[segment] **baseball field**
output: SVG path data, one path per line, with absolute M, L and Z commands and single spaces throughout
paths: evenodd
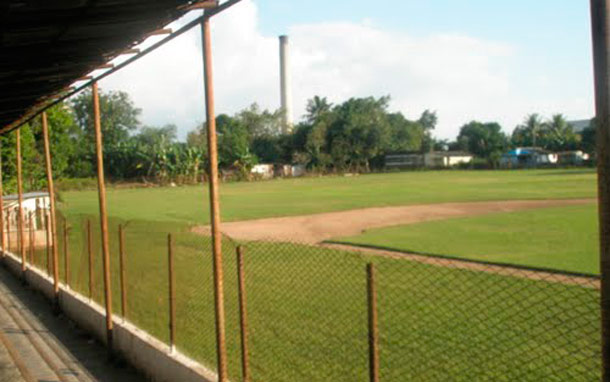
M 229 369 L 234 381 L 240 378 L 240 356 L 235 247 L 244 245 L 252 376 L 257 381 L 336 380 L 341 382 L 367 379 L 367 319 L 366 264 L 374 263 L 378 274 L 381 373 L 385 380 L 437 380 L 447 375 L 458 376 L 456 380 L 542 380 L 551 375 L 569 376 L 568 380 L 583 381 L 599 379 L 598 291 L 595 279 L 576 274 L 597 274 L 596 174 L 591 170 L 567 170 L 418 172 L 292 179 L 221 184 L 221 207 L 223 220 Z M 108 188 L 108 202 L 110 219 L 113 304 L 117 314 L 121 315 L 117 228 L 122 223 L 126 233 L 127 318 L 163 341 L 168 341 L 167 234 L 173 234 L 177 290 L 177 348 L 213 369 L 216 362 L 207 191 L 203 185 L 186 187 Z M 62 192 L 60 208 L 69 225 L 69 283 L 86 295 L 88 287 L 85 223 L 90 219 L 94 228 L 94 300 L 103 300 L 96 190 Z M 481 264 L 476 267 L 461 265 L 459 258 L 567 272 L 523 273 L 507 274 Z M 45 256 L 41 250 L 36 255 L 37 264 L 45 268 Z M 421 255 L 432 260 L 413 260 L 409 254 Z M 330 246 L 330 241 L 344 243 L 339 248 Z M 60 235 L 60 254 L 65 245 Z M 65 278 L 62 255 L 61 278 Z

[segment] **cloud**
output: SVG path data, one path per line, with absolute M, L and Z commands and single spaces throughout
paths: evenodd
M 294 112 L 296 120 L 303 115 L 307 99 L 315 95 L 327 96 L 333 102 L 340 102 L 351 97 L 392 95 L 391 109 L 416 119 L 424 109 L 436 110 L 440 116 L 436 135 L 443 138 L 454 138 L 463 124 L 473 119 L 498 120 L 509 130 L 529 112 L 551 113 L 561 111 L 570 115 L 589 116 L 592 112 L 589 96 L 566 96 L 545 92 L 545 81 L 531 81 L 540 87 L 531 92 L 531 85 L 517 74 L 518 48 L 502 42 L 491 41 L 455 33 L 417 36 L 401 31 L 388 30 L 365 19 L 362 23 L 336 22 L 295 25 L 288 30 L 291 40 Z M 277 36 L 264 36 L 258 24 L 257 6 L 250 0 L 245 0 L 217 17 L 212 22 L 216 113 L 234 113 L 256 102 L 265 108 L 279 108 L 279 57 Z M 199 27 L 186 34 L 101 83 L 102 87 L 128 91 L 138 106 L 143 109 L 143 123 L 150 124 L 177 123 L 182 137 L 205 117 Z M 189 19 L 178 21 L 177 25 L 186 23 Z M 541 73 L 537 78 L 545 78 Z

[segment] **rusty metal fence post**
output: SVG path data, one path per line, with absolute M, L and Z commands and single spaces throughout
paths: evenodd
M 88 284 L 89 299 L 93 299 L 93 288 L 94 284 L 93 267 L 93 258 L 92 237 L 91 222 L 88 218 L 86 228 L 87 247 L 88 257 Z
M 24 227 L 23 197 L 22 166 L 21 138 L 20 133 L 20 129 L 16 129 L 15 133 L 16 135 L 16 157 L 18 198 L 18 235 L 19 241 L 18 246 L 21 259 L 21 269 L 25 280 L 25 273 L 27 268 L 26 261 Z
M 610 76 L 610 10 L 607 0 L 591 0 L 591 16 L 595 86 L 596 121 L 597 129 L 598 189 L 599 230 L 601 285 L 601 293 L 600 306 L 601 310 L 602 360 L 602 381 L 610 382 Z
M 10 234 L 11 236 L 10 223 L 10 209 L 7 209 L 6 223 L 7 239 L 7 248 L 8 252 L 11 252 L 11 239 Z
M 237 256 L 238 289 L 239 299 L 240 329 L 241 350 L 242 356 L 242 377 L 243 382 L 249 382 L 250 378 L 249 363 L 248 340 L 248 325 L 247 314 L 246 295 L 245 276 L 243 252 L 243 248 L 241 245 L 236 248 Z
M 46 265 L 47 275 L 50 276 L 51 274 L 51 268 L 50 270 L 51 264 L 51 229 L 49 223 L 50 219 L 49 214 L 47 211 L 45 214 L 45 223 L 46 245 Z
M 33 212 L 30 212 L 29 217 L 29 252 L 30 262 L 31 266 L 35 266 L 35 258 L 34 253 L 35 255 L 35 216 Z
M 39 199 L 36 199 L 36 205 L 34 215 L 34 219 L 35 229 L 33 241 L 34 243 L 34 261 L 36 261 L 36 253 L 35 253 L 37 241 L 37 233 L 43 229 L 44 220 L 43 222 L 40 206 L 39 203 Z M 40 265 L 36 265 L 40 267 L 42 266 Z M 40 224 L 38 223 L 40 220 Z
M 106 318 L 107 344 L 110 356 L 112 355 L 113 347 L 113 332 L 112 309 L 111 278 L 108 229 L 108 224 L 106 194 L 104 170 L 103 151 L 103 143 L 101 123 L 101 118 L 98 89 L 98 85 L 96 81 L 92 85 L 95 137 L 98 190 L 102 247 L 103 265 L 103 278 Z
M 369 376 L 370 382 L 379 382 L 379 359 L 378 336 L 377 298 L 375 279 L 375 269 L 374 264 L 370 263 L 367 266 L 367 280 L 368 314 L 368 324 L 369 328 L 368 332 L 369 342 Z
M 16 244 L 16 250 L 20 257 L 21 259 L 22 250 L 23 246 L 21 242 L 22 236 L 21 230 L 23 229 L 21 222 L 19 211 L 18 211 L 17 215 L 17 219 Z
M 224 291 L 224 286 L 222 252 L 222 235 L 220 225 L 220 211 L 218 177 L 218 168 L 217 145 L 213 82 L 212 65 L 211 30 L 209 17 L 204 17 L 201 23 L 201 27 L 203 51 L 204 81 L 206 108 L 207 135 L 209 166 L 209 190 L 210 216 L 213 246 L 214 301 L 215 305 L 215 317 L 217 362 L 218 382 L 224 382 L 228 381 L 227 364 L 225 322 Z
M 57 224 L 55 202 L 55 194 L 52 171 L 52 159 L 50 149 L 50 144 L 47 119 L 47 114 L 43 111 L 41 118 L 43 138 L 45 159 L 45 167 L 49 197 L 50 219 L 51 241 L 53 272 L 54 289 L 56 304 L 58 303 L 59 283 L 59 264 Z
M 167 242 L 168 258 L 168 267 L 169 289 L 169 338 L 170 348 L 172 352 L 175 350 L 175 293 L 174 261 L 173 254 L 173 239 L 171 234 L 168 234 Z
M 11 248 L 10 231 L 10 209 L 7 209 L 5 219 L 6 217 L 5 227 L 6 241 L 7 245 L 6 250 L 7 252 L 11 252 Z
M 64 218 L 63 224 L 64 248 L 64 262 L 65 284 L 69 289 L 70 284 L 69 280 L 70 280 L 69 276 L 70 272 L 69 259 L 69 230 L 66 216 Z
M 125 264 L 124 233 L 123 225 L 119 225 L 119 254 L 120 278 L 121 300 L 121 314 L 124 320 L 127 316 L 127 296 L 125 274 Z

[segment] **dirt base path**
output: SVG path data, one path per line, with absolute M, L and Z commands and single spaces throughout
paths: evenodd
M 284 217 L 222 223 L 222 232 L 230 237 L 241 240 L 260 240 L 271 239 L 275 241 L 294 241 L 302 243 L 317 243 L 334 238 L 360 234 L 364 230 L 391 226 L 412 224 L 421 222 L 460 217 L 480 215 L 497 212 L 508 212 L 542 208 L 589 204 L 594 203 L 596 199 L 570 199 L 568 200 L 526 200 L 450 203 L 373 208 L 360 209 L 301 216 Z M 193 231 L 202 234 L 210 234 L 209 226 L 193 227 Z
M 406 252 L 363 247 L 347 244 L 329 243 L 319 245 L 324 247 L 339 250 L 397 259 L 403 259 L 440 267 L 461 269 L 498 274 L 508 276 L 533 280 L 538 280 L 569 285 L 576 285 L 594 289 L 600 289 L 600 281 L 596 278 L 542 270 L 527 269 L 526 267 L 518 267 L 510 265 L 499 265 L 482 263 L 475 260 L 445 258 L 436 256 L 414 254 Z

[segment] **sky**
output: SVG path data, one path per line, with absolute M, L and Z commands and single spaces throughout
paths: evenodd
M 570 120 L 587 119 L 593 116 L 593 83 L 589 9 L 587 0 L 378 0 L 292 1 L 282 0 L 244 0 L 212 20 L 213 64 L 217 113 L 234 114 L 256 102 L 263 108 L 278 109 L 280 104 L 278 35 L 290 35 L 291 72 L 293 85 L 293 104 L 295 123 L 303 117 L 307 100 L 316 95 L 327 97 L 331 103 L 339 103 L 352 97 L 391 95 L 390 110 L 416 120 L 426 108 L 436 111 L 440 119 L 434 135 L 441 139 L 455 139 L 461 126 L 473 120 L 500 122 L 507 134 L 530 113 L 539 113 L 545 117 L 561 112 Z M 198 27 L 99 83 L 103 90 L 126 90 L 142 112 L 142 124 L 156 126 L 172 123 L 177 124 L 181 140 L 205 118 L 200 33 Z M 175 29 L 201 13 L 195 12 L 172 24 Z M 144 42 L 145 46 L 156 40 L 152 38 Z

